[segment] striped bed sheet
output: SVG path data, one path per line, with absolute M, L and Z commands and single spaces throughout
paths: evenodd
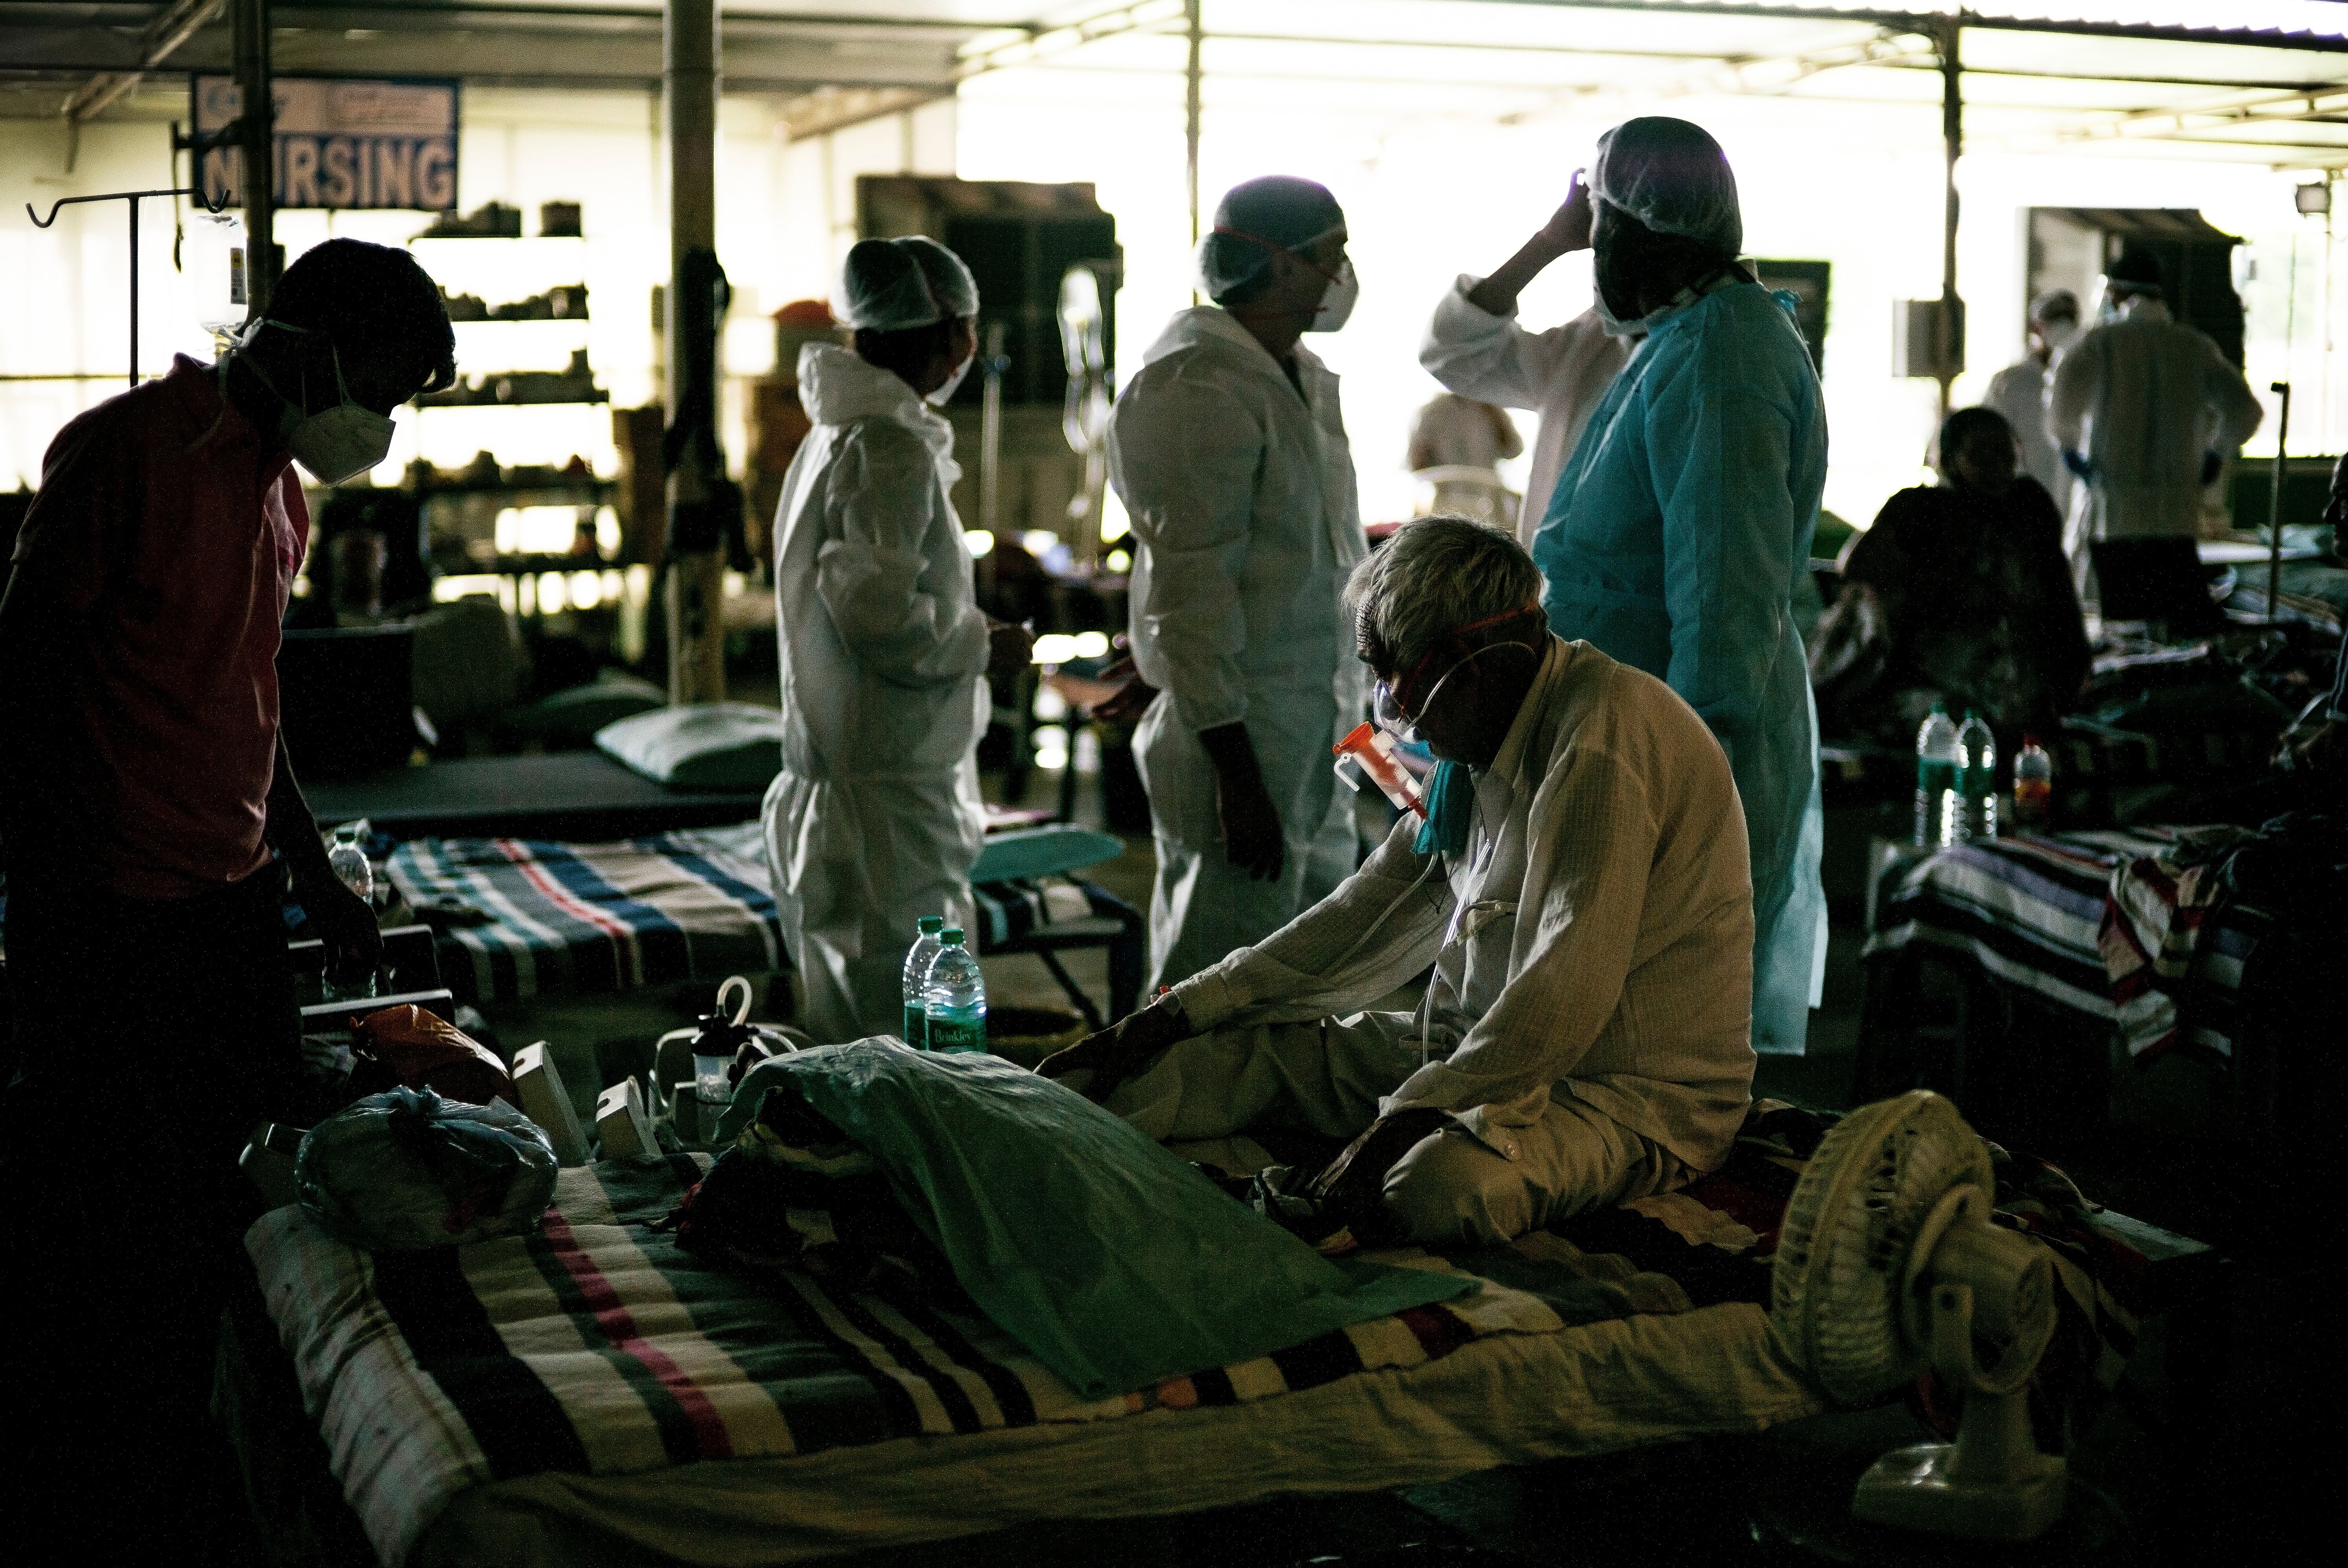
M 788 968 L 760 827 L 751 823 L 601 844 L 574 844 L 507 838 L 410 840 L 392 850 L 387 871 L 395 889 L 413 907 L 453 900 L 490 917 L 486 924 L 447 927 L 437 941 L 443 981 L 458 1001 L 511 1001 L 563 993 L 608 993 L 662 984 Z M 1089 885 L 1062 876 L 975 886 L 978 946 L 983 953 L 1004 948 L 1055 923 L 1107 917 L 1131 921 L 1132 910 Z
M 266 1307 L 351 1508 L 386 1568 L 616 1559 L 778 1563 L 1050 1518 L 1116 1517 L 1231 1505 L 1282 1491 L 1347 1491 L 1431 1481 L 1493 1465 L 1599 1452 L 1701 1434 L 1750 1432 L 1827 1408 L 1766 1316 L 1772 1264 L 1787 1200 L 1832 1119 L 1766 1101 L 1753 1106 L 1726 1165 L 1685 1189 L 1581 1214 L 1503 1247 L 1369 1254 L 1379 1261 L 1476 1277 L 1476 1293 L 1339 1329 L 1272 1354 L 1097 1399 L 1082 1399 L 983 1315 L 917 1291 L 891 1272 L 864 1292 L 780 1265 L 737 1272 L 683 1251 L 659 1225 L 706 1167 L 706 1156 L 647 1156 L 563 1171 L 541 1232 L 461 1247 L 373 1255 L 329 1239 L 292 1206 L 264 1215 L 245 1238 Z M 2056 1270 L 2063 1381 L 2041 1389 L 2059 1409 L 2116 1384 L 2134 1342 L 2140 1255 L 2098 1232 L 2070 1182 L 2041 1161 L 1998 1153 L 1994 1202 L 2003 1222 L 2047 1243 Z
M 2264 911 L 2239 904 L 2221 904 L 2199 927 L 2190 948 L 2163 968 L 2122 960 L 2111 944 L 2127 927 L 2119 917 L 2142 907 L 2149 868 L 2176 854 L 2188 829 L 2149 827 L 1971 842 L 1944 850 L 1910 868 L 1880 910 L 1863 951 L 1870 965 L 1925 944 L 2081 1019 L 2119 1030 L 2132 1055 L 2143 1059 L 2184 1043 L 2231 1057 L 2242 1021 L 2241 987 L 2245 963 L 2271 921 Z

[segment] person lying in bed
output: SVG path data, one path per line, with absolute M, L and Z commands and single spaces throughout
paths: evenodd
M 1383 1210 L 1395 1234 L 1425 1242 L 1505 1240 L 1582 1209 L 1673 1189 L 1725 1161 L 1749 1102 L 1752 892 L 1743 815 L 1726 757 L 1701 718 L 1663 682 L 1546 630 L 1538 569 L 1512 538 L 1462 518 L 1433 518 L 1406 526 L 1357 569 L 1350 582 L 1359 657 L 1377 674 L 1380 723 L 1426 741 L 1440 763 L 1428 783 L 1426 820 L 1408 813 L 1355 875 L 1279 931 L 1176 987 L 1154 1005 L 1041 1064 L 1157 1139 L 1223 1138 L 1254 1127 L 1292 1126 L 1344 1138 L 1410 1116 L 1428 1128 L 1383 1174 Z M 1360 1011 L 1433 965 L 1417 1013 Z

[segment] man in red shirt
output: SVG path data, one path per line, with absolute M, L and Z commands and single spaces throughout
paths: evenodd
M 384 459 L 395 405 L 453 376 L 453 338 L 436 285 L 405 251 L 337 239 L 303 254 L 283 275 L 263 316 L 216 366 L 179 356 L 170 373 L 83 413 L 52 441 L 0 608 L 0 841 L 7 869 L 5 948 L 20 1064 L 5 1100 L 5 1161 L 17 1201 L 5 1283 L 11 1355 L 50 1474 L 25 1500 L 71 1521 L 77 1537 L 144 1519 L 173 1533 L 176 1556 L 206 1532 L 170 1502 L 171 1485 L 200 1505 L 211 1344 L 253 1202 L 236 1164 L 253 1123 L 290 1113 L 300 1036 L 282 905 L 289 886 L 346 979 L 373 970 L 381 948 L 372 912 L 335 880 L 278 735 L 278 630 L 310 526 L 293 460 L 326 484 L 345 481 Z M 167 1489 L 129 1510 L 96 1503 L 129 1474 Z

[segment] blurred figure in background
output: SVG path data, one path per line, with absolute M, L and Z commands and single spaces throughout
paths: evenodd
M 901 963 L 922 915 L 971 928 L 974 911 L 967 879 L 983 833 L 974 750 L 992 712 L 986 675 L 1025 667 L 1030 642 L 1022 629 L 990 620 L 976 606 L 972 559 L 948 495 L 957 477 L 952 426 L 939 411 L 974 360 L 978 290 L 965 265 L 943 245 L 918 237 L 858 241 L 842 266 L 839 317 L 855 332 L 853 351 L 818 337 L 801 346 L 797 381 L 813 425 L 790 465 L 776 518 L 776 583 L 783 762 L 761 810 L 782 937 L 795 966 L 801 1024 L 825 1043 L 898 1031 L 901 1025 Z
M 2009 754 L 2026 731 L 2049 734 L 2090 671 L 2090 650 L 2061 545 L 2061 522 L 2044 488 L 2032 477 L 2014 474 L 2013 431 L 1993 409 L 1976 407 L 1953 412 L 1939 433 L 1940 485 L 1899 491 L 1844 551 L 1842 589 L 1818 628 L 1809 664 L 1823 729 L 1837 737 L 1864 737 L 1904 752 L 1936 699 L 1952 712 L 1979 711 Z
M 1423 405 L 1414 421 L 1405 465 L 1412 473 L 1432 481 L 1434 494 L 1425 507 L 1427 513 L 1471 517 L 1512 529 L 1517 521 L 1516 497 L 1508 492 L 1498 472 L 1498 463 L 1522 454 L 1523 441 L 1504 409 L 1447 391 Z
M 2027 332 L 2028 352 L 2024 359 L 1998 372 L 1992 379 L 1982 405 L 1999 414 L 2011 428 L 2019 449 L 2021 470 L 2039 484 L 2054 500 L 2059 517 L 2066 511 L 2071 479 L 2046 422 L 2046 399 L 2054 364 L 2081 333 L 2079 301 L 2071 291 L 2059 289 L 2040 295 L 2030 306 Z
M 1465 274 L 1437 305 L 1420 350 L 1420 364 L 1449 391 L 1466 398 L 1536 412 L 1540 420 L 1516 533 L 1529 548 L 1558 479 L 1593 410 L 1631 354 L 1632 339 L 1611 333 L 1595 307 L 1543 333 L 1531 333 L 1516 323 L 1519 294 L 1533 279 L 1563 255 L 1591 248 L 1593 216 L 1589 191 L 1577 170 L 1563 206 L 1488 279 Z
M 2083 598 L 2091 599 L 2089 543 L 2101 540 L 2196 537 L 2202 490 L 2261 423 L 2263 410 L 2240 370 L 2226 361 L 2208 334 L 2175 318 L 2167 302 L 2161 263 L 2152 250 L 2131 243 L 2113 264 L 2106 284 L 2114 316 L 2084 333 L 2054 368 L 2048 402 L 2048 428 L 2079 481 L 2068 510 L 2065 544 Z
M 1545 576 L 1552 629 L 1666 681 L 1707 723 L 1725 752 L 1741 797 L 1749 842 L 1756 930 L 1752 1043 L 1757 1051 L 1800 1053 L 1822 982 L 1827 916 L 1819 870 L 1823 836 L 1813 702 L 1792 598 L 1807 566 L 1826 471 L 1827 428 L 1818 378 L 1787 296 L 1765 291 L 1735 260 L 1743 241 L 1735 179 L 1717 142 L 1691 122 L 1656 116 L 1626 121 L 1601 138 L 1592 179 L 1598 308 L 1613 330 L 1642 341 L 1599 405 L 1557 485 L 1530 552 Z
M 1148 988 L 1174 984 L 1271 934 L 1350 876 L 1356 857 L 1350 794 L 1337 790 L 1330 750 L 1361 716 L 1366 694 L 1342 599 L 1348 574 L 1366 552 L 1336 377 L 1299 337 L 1344 327 L 1357 293 L 1343 210 L 1323 186 L 1277 175 L 1247 181 L 1225 194 L 1198 252 L 1199 285 L 1213 302 L 1176 313 L 1117 402 L 1109 435 L 1110 477 L 1128 513 L 1138 550 L 1130 598 L 1134 663 L 1155 694 L 1134 736 L 1135 758 L 1150 798 L 1158 862 L 1150 911 Z

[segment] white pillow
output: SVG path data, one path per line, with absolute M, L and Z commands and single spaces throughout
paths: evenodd
M 613 722 L 595 733 L 596 747 L 632 770 L 672 788 L 747 792 L 763 790 L 779 771 L 782 717 L 778 710 L 747 703 L 722 702 L 656 709 Z

